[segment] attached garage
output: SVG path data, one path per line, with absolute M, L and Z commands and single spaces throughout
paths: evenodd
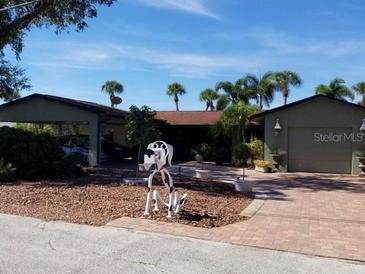
M 264 129 L 264 156 L 265 160 L 275 162 L 280 171 L 299 172 L 336 173 L 343 174 L 360 174 L 358 156 L 360 154 L 365 153 L 365 134 L 359 130 L 365 117 L 365 108 L 355 104 L 340 100 L 335 99 L 320 95 L 316 95 L 287 105 L 259 113 L 251 117 L 251 120 L 261 125 Z

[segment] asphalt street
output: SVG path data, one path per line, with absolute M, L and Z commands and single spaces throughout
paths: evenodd
M 59 222 L 44 222 L 38 219 L 6 215 L 0 214 L 0 273 L 146 273 L 289 273 L 365 273 L 365 265 L 360 263 L 345 261 L 263 249 L 212 242 L 180 237 L 138 232 L 108 227 L 97 227 Z

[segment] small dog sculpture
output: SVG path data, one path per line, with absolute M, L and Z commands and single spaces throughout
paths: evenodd
M 174 189 L 173 184 L 173 180 L 169 172 L 166 168 L 166 163 L 171 167 L 171 162 L 173 155 L 173 147 L 170 145 L 162 141 L 157 141 L 148 145 L 146 154 L 144 156 L 144 163 L 143 165 L 146 170 L 150 170 L 151 167 L 154 166 L 154 168 L 148 179 L 148 189 L 146 205 L 144 215 L 149 215 L 152 186 L 153 177 L 158 173 L 160 173 L 164 184 L 167 188 L 169 193 L 169 199 L 167 203 L 161 199 L 159 195 L 157 190 L 153 190 L 154 211 L 159 211 L 158 205 L 158 201 L 161 201 L 164 205 L 168 207 L 168 213 L 167 217 L 171 219 L 171 213 L 173 210 L 176 215 L 186 202 L 187 198 L 187 194 L 184 194 L 180 199 L 176 189 Z M 168 179 L 168 182 L 166 182 L 166 174 Z

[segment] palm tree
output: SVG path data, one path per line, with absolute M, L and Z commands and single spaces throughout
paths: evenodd
M 210 89 L 206 89 L 200 93 L 200 101 L 205 101 L 206 103 L 206 109 L 204 110 L 208 111 L 210 109 L 212 112 L 214 109 L 214 101 L 218 99 L 219 99 L 219 95 L 215 90 L 208 88 Z
M 256 93 L 247 88 L 245 81 L 243 78 L 239 78 L 235 83 L 233 83 L 229 81 L 222 81 L 217 83 L 215 88 L 217 92 L 222 89 L 226 94 L 232 103 L 234 104 L 240 101 L 245 102 L 243 103 L 249 104 L 250 99 L 257 99 Z
M 274 73 L 269 71 L 270 72 L 265 73 L 262 77 L 258 77 L 252 74 L 248 74 L 242 79 L 244 79 L 246 88 L 251 90 L 257 94 L 259 107 L 261 110 L 263 107 L 263 105 L 269 107 L 273 100 L 274 96 L 274 92 L 276 88 L 274 78 Z
M 315 89 L 315 93 L 317 94 L 321 94 L 330 97 L 342 100 L 347 100 L 344 98 L 350 98 L 348 99 L 354 100 L 354 95 L 352 91 L 345 85 L 345 81 L 340 78 L 336 78 L 331 81 L 329 85 L 319 84 Z
M 302 84 L 302 80 L 298 74 L 292 71 L 280 71 L 282 72 L 278 72 L 274 73 L 273 78 L 275 82 L 276 89 L 280 90 L 283 96 L 284 100 L 284 105 L 288 104 L 287 103 L 287 98 L 288 100 L 290 86 L 296 87 L 300 87 Z
M 111 107 L 115 107 L 113 106 L 119 104 L 123 101 L 122 100 L 120 97 L 115 96 L 116 92 L 117 94 L 121 94 L 124 90 L 124 88 L 122 84 L 114 80 L 110 80 L 112 81 L 106 81 L 104 85 L 103 84 L 101 90 L 109 94 L 110 95 Z
M 230 104 L 230 100 L 228 96 L 224 94 L 223 95 L 219 95 L 219 97 L 217 101 L 216 108 L 217 110 L 222 111 L 226 109 L 229 105 Z
M 176 105 L 176 111 L 179 111 L 179 104 L 178 106 L 179 100 L 179 96 L 186 94 L 186 91 L 182 84 L 175 82 L 169 85 L 168 84 L 167 95 L 174 97 L 174 101 Z
M 360 103 L 359 103 L 360 105 L 365 106 L 365 82 L 360 82 L 358 83 L 351 88 L 358 94 L 362 96 L 362 99 Z

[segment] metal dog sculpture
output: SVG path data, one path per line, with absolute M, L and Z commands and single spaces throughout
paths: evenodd
M 164 184 L 167 188 L 169 193 L 169 198 L 167 203 L 161 199 L 159 195 L 157 190 L 153 190 L 154 211 L 156 212 L 159 211 L 158 205 L 158 201 L 162 202 L 166 206 L 168 207 L 168 213 L 167 217 L 171 219 L 171 213 L 173 210 L 176 215 L 186 202 L 187 194 L 184 194 L 180 199 L 178 196 L 177 190 L 174 189 L 173 184 L 173 180 L 168 170 L 165 167 L 167 163 L 171 167 L 171 162 L 173 155 L 173 147 L 170 145 L 162 141 L 157 141 L 148 145 L 146 154 L 144 156 L 144 163 L 143 165 L 146 170 L 149 170 L 154 165 L 154 169 L 148 179 L 148 189 L 146 205 L 144 215 L 149 215 L 152 186 L 153 177 L 158 173 L 160 173 Z M 168 182 L 166 182 L 166 174 L 168 179 Z

